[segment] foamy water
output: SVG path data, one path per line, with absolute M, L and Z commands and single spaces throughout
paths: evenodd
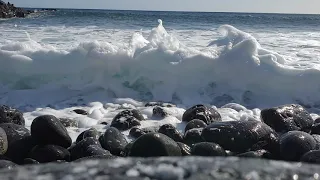
M 149 12 L 87 11 L 76 11 L 66 10 L 44 14 L 36 14 L 26 19 L 16 19 L 0 21 L 0 104 L 7 104 L 23 110 L 29 127 L 35 117 L 44 114 L 49 114 L 78 120 L 78 128 L 68 128 L 73 138 L 84 128 L 93 126 L 102 131 L 106 127 L 99 124 L 105 121 L 110 123 L 113 117 L 124 108 L 138 108 L 149 121 L 142 122 L 142 127 L 157 126 L 167 123 L 175 124 L 181 130 L 185 127 L 180 118 L 187 107 L 201 102 L 218 108 L 224 120 L 247 120 L 251 118 L 259 120 L 261 108 L 290 103 L 299 103 L 306 106 L 312 112 L 318 112 L 320 105 L 320 68 L 318 63 L 320 56 L 320 38 L 319 27 L 320 17 L 316 15 L 296 15 L 230 14 Z M 146 101 L 165 101 L 175 103 L 179 107 L 166 109 L 171 116 L 160 120 L 152 117 L 152 107 L 143 107 Z M 89 116 L 77 115 L 71 110 L 75 108 L 82 108 L 89 111 Z M 228 103 L 237 103 L 245 107 L 240 111 L 232 105 L 222 106 Z

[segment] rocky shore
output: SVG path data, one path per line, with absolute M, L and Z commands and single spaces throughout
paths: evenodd
M 23 18 L 27 16 L 29 14 L 33 12 L 33 11 L 26 10 L 21 8 L 15 7 L 14 4 L 6 3 L 0 0 L 0 18 L 11 18 L 16 17 Z
M 320 119 L 313 119 L 307 110 L 299 104 L 289 104 L 261 110 L 261 120 L 254 119 L 231 121 L 223 121 L 223 115 L 210 106 L 199 104 L 186 109 L 180 119 L 183 131 L 179 131 L 175 126 L 169 123 L 147 128 L 141 127 L 141 123 L 149 120 L 144 117 L 141 110 L 129 108 L 123 109 L 113 116 L 112 122 L 101 122 L 102 132 L 92 127 L 83 131 L 73 141 L 67 129 L 74 124 L 73 120 L 54 116 L 49 114 L 37 116 L 31 123 L 30 129 L 26 127 L 26 122 L 22 112 L 12 107 L 4 105 L 0 106 L 0 175 L 5 179 L 20 179 L 15 175 L 24 174 L 22 178 L 29 179 L 45 174 L 55 179 L 62 179 L 66 176 L 76 177 L 72 179 L 88 179 L 101 176 L 120 179 L 148 177 L 152 179 L 198 179 L 214 177 L 218 179 L 243 179 L 249 176 L 253 178 L 272 179 L 294 177 L 311 178 L 318 179 L 320 167 Z M 170 115 L 169 109 L 177 106 L 173 104 L 156 102 L 145 103 L 145 108 L 153 108 L 152 115 L 161 121 Z M 83 116 L 90 114 L 84 109 L 72 109 L 73 113 Z M 232 103 L 224 106 L 242 112 L 243 107 Z M 169 157 L 173 157 L 166 160 L 158 157 Z M 128 137 L 123 132 L 130 131 Z M 86 173 L 78 175 L 82 170 Z M 5 170 L 12 169 L 14 173 Z M 211 157 L 203 159 L 198 157 Z

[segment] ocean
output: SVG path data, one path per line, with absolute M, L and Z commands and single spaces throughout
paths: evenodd
M 186 108 L 196 104 L 207 104 L 218 109 L 224 120 L 242 120 L 253 118 L 260 120 L 260 109 L 291 103 L 301 104 L 312 113 L 313 118 L 317 118 L 320 108 L 320 15 L 278 14 L 230 13 L 171 12 L 60 9 L 54 12 L 37 12 L 24 19 L 14 19 L 0 20 L 0 104 L 10 105 L 23 111 L 27 128 L 31 125 L 33 119 L 40 115 L 51 114 L 61 118 L 69 118 L 77 121 L 79 126 L 67 129 L 74 140 L 81 131 L 93 126 L 102 131 L 105 127 L 101 122 L 110 123 L 112 119 L 121 109 L 138 108 L 149 121 L 141 122 L 143 127 L 156 126 L 170 122 L 182 130 L 181 117 Z M 144 103 L 152 101 L 170 102 L 178 106 L 166 109 L 172 115 L 160 121 L 152 117 L 152 107 L 144 107 Z M 78 115 L 71 111 L 76 108 L 81 108 L 89 112 L 88 116 Z M 224 104 L 235 103 L 246 110 L 238 112 Z

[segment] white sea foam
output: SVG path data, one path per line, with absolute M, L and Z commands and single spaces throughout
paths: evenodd
M 42 104 L 56 104 L 58 99 L 65 99 L 65 94 L 72 94 L 76 96 L 82 93 L 105 93 L 105 96 L 115 98 L 131 98 L 145 100 L 153 100 L 174 101 L 186 105 L 191 105 L 197 103 L 208 103 L 220 106 L 231 101 L 252 107 L 263 107 L 287 103 L 298 102 L 318 107 L 320 98 L 320 85 L 318 81 L 320 74 L 317 68 L 301 69 L 286 65 L 285 58 L 276 53 L 262 48 L 254 37 L 229 25 L 224 25 L 219 28 L 223 38 L 212 41 L 209 45 L 223 46 L 210 53 L 201 51 L 185 46 L 173 36 L 167 33 L 161 22 L 158 27 L 154 28 L 146 38 L 139 33 L 135 33 L 127 46 L 123 47 L 100 41 L 84 42 L 74 49 L 68 50 L 60 50 L 48 45 L 40 44 L 30 38 L 27 42 L 10 43 L 0 47 L 0 63 L 5 65 L 0 67 L 0 74 L 1 92 L 8 92 L 0 97 L 0 102 L 4 104 L 19 105 L 23 102 L 27 104 L 35 104 L 29 98 L 30 94 L 45 96 L 49 93 L 54 93 L 55 98 L 42 98 Z M 11 99 L 11 96 L 19 97 L 19 100 Z M 60 89 L 60 93 L 51 89 Z M 99 116 L 96 110 L 94 115 Z

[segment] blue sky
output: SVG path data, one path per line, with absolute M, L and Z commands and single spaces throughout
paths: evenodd
M 107 9 L 117 9 L 148 10 L 163 10 L 192 11 L 220 11 L 245 12 L 263 12 L 294 13 L 301 13 L 320 14 L 320 0 L 9 0 L 17 6 L 28 7 L 45 7 L 64 8 Z

